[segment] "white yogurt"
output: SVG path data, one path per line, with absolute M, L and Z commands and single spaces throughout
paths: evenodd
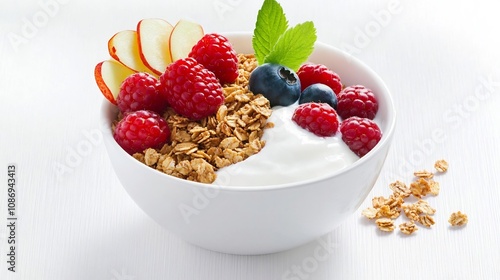
M 258 153 L 241 162 L 223 168 L 217 171 L 217 179 L 213 184 L 224 186 L 259 186 L 290 183 L 315 178 L 341 169 L 355 162 L 359 158 L 347 146 L 342 140 L 339 133 L 331 137 L 320 137 L 300 127 L 292 121 L 292 116 L 297 104 L 285 107 L 274 107 L 272 115 L 268 120 L 274 123 L 275 127 L 265 130 L 263 138 L 266 142 L 265 147 Z

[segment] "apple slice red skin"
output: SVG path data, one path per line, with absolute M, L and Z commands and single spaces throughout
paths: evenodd
M 137 71 L 133 70 L 114 60 L 107 60 L 98 63 L 95 67 L 94 72 L 94 77 L 97 85 L 104 97 L 113 104 L 117 105 L 116 97 L 118 96 L 119 91 L 119 87 L 112 88 L 106 83 L 106 79 L 103 75 L 103 65 L 106 63 L 110 63 L 114 64 L 113 67 L 121 68 L 122 74 L 119 80 L 124 80 L 127 76 L 137 72 Z M 122 84 L 118 80 L 116 85 Z M 116 75 L 119 73 L 113 73 Z
M 174 27 L 171 33 L 170 40 L 170 51 L 172 60 L 175 61 L 179 59 L 187 57 L 190 52 L 192 48 L 204 35 L 204 30 L 202 26 L 192 21 L 186 20 L 179 20 Z
M 140 57 L 138 45 L 138 38 L 137 31 L 133 30 L 123 30 L 118 32 L 111 37 L 108 42 L 108 51 L 111 57 L 125 66 L 138 72 L 146 72 L 152 74 L 156 76 L 156 74 L 147 67 L 142 61 Z
M 174 27 L 166 21 L 161 19 L 152 18 L 148 19 L 144 19 L 138 22 L 137 27 L 139 54 L 142 61 L 149 69 L 157 75 L 161 75 L 169 64 L 172 62 L 170 51 L 170 36 Z M 158 66 L 158 64 L 151 61 L 152 60 L 151 55 L 155 54 L 147 54 L 147 49 L 144 44 L 148 41 L 158 42 L 162 40 L 162 38 L 156 37 L 156 38 L 149 36 L 142 36 L 144 33 L 143 26 L 148 23 L 155 22 L 155 21 L 164 26 L 163 34 L 157 34 L 157 36 L 162 36 L 166 37 L 166 45 L 162 46 L 158 46 L 158 48 L 163 49 L 164 57 L 160 58 L 164 60 L 164 66 Z

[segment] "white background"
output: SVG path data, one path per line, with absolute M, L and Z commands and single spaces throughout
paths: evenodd
M 69 155 L 89 141 L 86 135 L 95 133 L 99 126 L 99 110 L 103 98 L 96 86 L 93 75 L 94 65 L 108 57 L 106 42 L 116 31 L 134 28 L 139 19 L 159 16 L 173 23 L 182 18 L 191 18 L 202 24 L 207 32 L 252 31 L 261 1 L 226 0 L 193 1 L 126 1 L 66 0 L 16 1 L 0 0 L 0 279 L 102 279 L 106 280 L 147 279 L 430 279 L 498 279 L 500 272 L 500 190 L 499 186 L 500 60 L 499 5 L 494 1 L 481 0 L 475 1 L 360 1 L 281 1 L 291 24 L 313 19 L 320 41 L 348 50 L 375 70 L 385 81 L 393 94 L 398 113 L 397 128 L 393 144 L 379 179 L 361 208 L 330 234 L 301 247 L 285 252 L 260 256 L 235 256 L 208 251 L 185 243 L 156 224 L 137 207 L 124 191 L 113 172 L 102 141 L 93 141 L 90 151 L 77 162 L 68 163 Z M 399 233 L 383 234 L 360 216 L 361 209 L 370 205 L 370 197 L 389 194 L 388 184 L 395 180 L 411 181 L 414 169 L 431 169 L 435 159 L 444 158 L 450 162 L 450 171 L 436 179 L 441 183 L 441 194 L 428 200 L 437 209 L 435 225 L 430 229 L 421 228 L 415 236 L 405 237 Z M 7 166 L 12 163 L 17 166 L 17 252 L 16 273 L 7 272 Z M 470 221 L 465 228 L 452 229 L 447 222 L 449 215 L 457 209 L 467 213 Z M 48 13 L 40 3 L 56 3 Z M 27 31 L 25 25 L 36 23 L 35 28 Z M 60 171 L 63 164 L 71 170 Z

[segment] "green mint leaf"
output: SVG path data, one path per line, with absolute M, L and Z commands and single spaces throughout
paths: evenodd
M 297 71 L 301 65 L 301 64 L 305 62 L 314 50 L 314 45 L 317 38 L 315 28 L 313 22 L 307 21 L 285 31 L 275 44 L 273 50 L 264 58 L 264 63 L 273 63 L 285 65 L 295 71 Z
M 256 58 L 259 64 L 263 64 L 265 58 L 271 51 L 280 37 L 288 27 L 288 22 L 281 6 L 276 0 L 265 0 L 260 10 L 259 10 L 252 40 L 252 43 Z

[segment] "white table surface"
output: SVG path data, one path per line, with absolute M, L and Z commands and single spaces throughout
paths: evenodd
M 119 30 L 133 28 L 141 18 L 160 17 L 174 23 L 181 18 L 191 18 L 202 24 L 207 32 L 252 31 L 261 1 L 223 0 L 195 1 L 91 1 L 68 0 L 0 1 L 0 279 L 101 279 L 105 280 L 150 279 L 500 279 L 500 158 L 500 112 L 500 22 L 498 1 L 471 1 L 360 1 L 281 1 L 291 24 L 313 19 L 317 28 L 319 40 L 350 51 L 380 74 L 392 92 L 398 112 L 397 131 L 381 175 L 369 196 L 358 211 L 331 233 L 311 243 L 289 251 L 261 256 L 237 256 L 208 251 L 186 243 L 160 227 L 142 212 L 127 195 L 113 172 L 102 141 L 95 141 L 80 160 L 67 165 L 72 153 L 87 142 L 86 136 L 99 128 L 99 109 L 103 99 L 95 84 L 93 72 L 96 63 L 108 57 L 106 45 L 108 38 Z M 436 223 L 431 229 L 420 229 L 415 236 L 405 237 L 399 233 L 383 234 L 361 217 L 360 211 L 371 203 L 372 196 L 389 194 L 388 183 L 399 179 L 409 182 L 413 170 L 431 168 L 435 159 L 446 158 L 450 163 L 450 171 L 437 179 L 441 184 L 441 195 L 428 199 L 437 210 Z M 7 271 L 8 230 L 7 225 L 7 167 L 15 163 L 17 172 L 16 273 Z M 449 215 L 458 209 L 468 214 L 470 223 L 464 228 L 453 230 L 447 222 Z M 332 248 L 320 261 L 314 252 L 322 243 Z M 52 3 L 47 13 L 40 3 Z M 375 19 L 391 10 L 390 18 Z M 70 167 L 62 173 L 60 165 Z

